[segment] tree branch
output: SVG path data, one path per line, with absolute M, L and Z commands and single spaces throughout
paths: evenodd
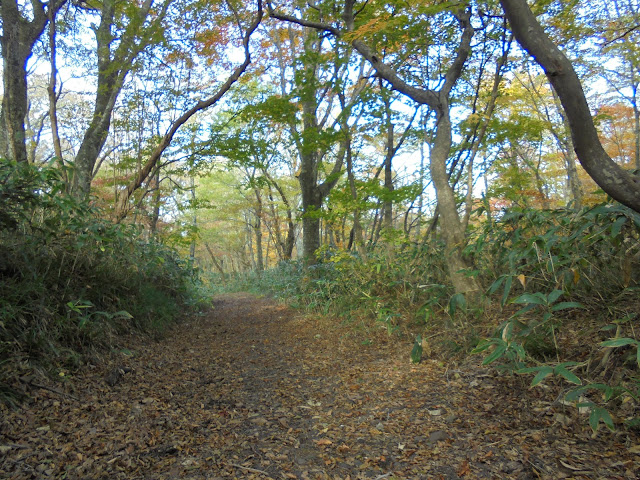
M 570 126 L 575 152 L 580 162 L 586 171 L 603 190 L 616 200 L 634 210 L 640 213 L 640 177 L 623 169 L 611 159 L 602 146 L 580 81 L 571 62 L 550 39 L 536 19 L 525 0 L 500 0 L 515 37 L 518 42 L 535 60 L 544 70 L 547 77 L 558 95 Z
M 257 0 L 258 11 L 256 17 L 251 24 L 245 34 L 243 40 L 243 45 L 245 53 L 245 58 L 242 64 L 235 69 L 224 84 L 220 86 L 217 92 L 212 96 L 207 99 L 199 101 L 190 109 L 178 118 L 171 126 L 142 168 L 128 185 L 124 193 L 118 202 L 116 218 L 120 222 L 128 213 L 129 200 L 135 191 L 141 186 L 165 151 L 169 146 L 179 128 L 183 125 L 195 114 L 217 103 L 231 87 L 241 76 L 251 63 L 251 54 L 249 44 L 252 35 L 261 23 L 263 16 L 262 0 Z

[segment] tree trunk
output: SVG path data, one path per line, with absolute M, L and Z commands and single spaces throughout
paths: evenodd
M 152 238 L 155 238 L 157 235 L 157 229 L 158 223 L 160 216 L 161 194 L 160 185 L 160 171 L 161 170 L 157 169 L 153 178 L 153 184 L 155 190 L 152 197 L 152 212 L 150 224 L 150 233 Z
M 384 163 L 384 188 L 386 197 L 383 202 L 383 227 L 388 230 L 393 229 L 393 201 L 392 196 L 394 191 L 392 165 L 392 160 L 395 154 L 394 141 L 394 125 L 391 116 L 390 99 L 385 94 L 384 97 L 386 132 L 385 156 Z
M 303 227 L 302 231 L 303 237 L 303 259 L 306 264 L 311 265 L 316 263 L 316 258 L 315 253 L 321 244 L 319 215 L 322 204 L 322 199 L 318 197 L 317 186 L 310 183 L 304 179 L 302 172 L 299 178 L 301 187 L 303 216 L 302 219 Z M 301 165 L 305 164 L 304 158 Z
M 57 79 L 58 77 L 56 53 L 56 27 L 55 20 L 56 12 L 49 8 L 49 16 L 48 20 L 49 24 L 49 37 L 50 65 L 51 69 L 50 74 L 50 79 L 48 87 L 49 107 L 49 115 L 51 127 L 52 142 L 54 147 L 54 154 L 56 159 L 56 163 L 59 165 L 62 177 L 66 184 L 68 191 L 68 177 L 63 157 L 61 143 L 58 128 L 57 106 L 58 96 L 56 92 Z
M 317 138 L 323 128 L 318 124 L 317 113 L 317 107 L 316 90 L 304 92 L 302 103 L 303 127 L 302 140 L 299 147 L 300 165 L 299 181 L 301 189 L 303 217 L 303 257 L 306 264 L 311 265 L 316 263 L 315 251 L 321 246 L 319 213 L 324 199 L 337 182 L 340 174 L 345 153 L 344 142 L 331 172 L 323 183 L 318 184 L 318 167 L 321 157 L 317 142 Z M 315 66 L 308 67 L 311 72 L 315 77 Z M 311 84 L 316 81 L 313 77 Z
M 470 294 L 474 297 L 481 292 L 480 285 L 474 277 L 468 277 L 459 271 L 467 268 L 461 253 L 464 246 L 464 233 L 461 226 L 452 189 L 448 182 L 446 163 L 450 152 L 451 138 L 451 129 L 448 104 L 450 92 L 461 76 L 463 68 L 471 51 L 471 42 L 474 30 L 470 20 L 471 12 L 469 6 L 458 10 L 454 13 L 462 32 L 459 45 L 451 64 L 443 75 L 439 91 L 414 86 L 401 78 L 397 70 L 385 63 L 380 55 L 358 38 L 352 39 L 351 44 L 371 65 L 376 71 L 377 75 L 390 83 L 394 89 L 421 104 L 427 105 L 436 113 L 438 124 L 431 157 L 431 173 L 438 196 L 438 206 L 442 219 L 442 229 L 447 245 L 447 255 L 451 279 L 457 292 Z M 332 25 L 309 21 L 271 11 L 273 17 L 314 28 L 321 29 L 339 38 L 344 32 Z M 355 28 L 355 0 L 346 0 L 342 18 L 345 23 L 347 32 L 352 32 Z
M 575 152 L 572 140 L 570 126 L 559 99 L 554 89 L 553 96 L 556 108 L 562 120 L 562 124 L 564 129 L 562 137 L 558 136 L 558 140 L 560 144 L 565 163 L 565 167 L 567 175 L 567 182 L 573 202 L 573 209 L 580 210 L 583 204 L 583 196 L 584 196 L 575 161 Z
M 0 137 L 0 152 L 21 163 L 27 163 L 28 159 L 26 146 L 25 119 L 28 110 L 27 89 L 27 62 L 32 54 L 34 44 L 42 34 L 47 22 L 47 17 L 44 4 L 37 0 L 31 2 L 33 9 L 33 20 L 29 21 L 21 15 L 17 1 L 3 0 L 0 4 L 0 11 L 2 18 L 2 34 L 0 40 L 3 62 L 3 82 L 2 117 L 4 121 L 2 127 L 6 128 L 6 133 Z M 61 5 L 53 4 L 49 7 L 56 11 Z
M 601 145 L 581 83 L 570 61 L 550 39 L 536 19 L 525 0 L 500 0 L 517 41 L 535 60 L 544 70 L 560 99 L 570 126 L 574 146 L 577 157 L 586 171 L 603 190 L 616 200 L 634 210 L 640 213 L 640 176 L 624 170 L 612 160 Z
M 446 166 L 446 162 L 449 157 L 452 139 L 448 100 L 442 97 L 441 102 L 442 109 L 438 116 L 436 130 L 431 150 L 430 163 L 430 170 L 433 183 L 435 188 L 442 235 L 446 246 L 446 259 L 449 276 L 456 292 L 469 296 L 471 301 L 476 300 L 481 291 L 481 286 L 475 277 L 464 275 L 469 267 L 463 256 L 462 251 L 466 242 L 464 228 L 457 210 L 457 205 L 453 189 L 450 184 Z
M 104 0 L 101 4 L 100 24 L 95 28 L 98 70 L 96 95 L 93 114 L 75 158 L 75 168 L 71 191 L 77 198 L 88 198 L 92 180 L 97 172 L 96 163 L 108 136 L 111 124 L 111 117 L 126 78 L 138 56 L 154 37 L 151 33 L 158 29 L 165 16 L 171 0 L 165 0 L 159 5 L 153 5 L 153 0 L 144 0 L 138 4 L 135 18 L 131 18 L 119 38 L 115 38 L 113 32 L 116 20 L 116 0 Z M 147 21 L 151 13 L 156 15 L 148 26 Z
M 372 50 L 360 40 L 354 40 L 352 44 L 371 64 L 381 76 L 391 83 L 394 88 L 418 103 L 428 105 L 436 114 L 436 131 L 431 150 L 430 169 L 436 193 L 443 237 L 445 241 L 447 250 L 446 258 L 450 277 L 456 292 L 469 295 L 473 299 L 481 293 L 481 286 L 475 277 L 466 276 L 462 270 L 469 268 L 461 254 L 465 243 L 464 231 L 458 213 L 454 193 L 446 169 L 446 162 L 449 156 L 452 139 L 449 112 L 449 93 L 459 78 L 471 50 L 471 40 L 473 36 L 473 28 L 470 22 L 470 12 L 461 10 L 456 13 L 462 32 L 459 46 L 454 59 L 444 76 L 445 80 L 439 90 L 430 90 L 412 86 L 400 78 L 395 70 L 382 62 Z M 346 11 L 345 16 L 348 26 L 352 21 L 353 12 Z M 354 3 L 350 2 L 352 9 Z
M 193 238 L 190 247 L 190 258 L 192 261 L 195 260 L 196 243 L 197 219 L 197 215 L 196 213 L 197 211 L 194 207 L 194 211 L 192 221 L 192 226 L 193 230 L 192 232 Z M 195 178 L 191 175 L 190 181 L 191 185 L 190 186 L 191 193 L 192 205 L 195 205 L 196 201 L 196 195 Z
M 351 249 L 355 244 L 355 248 L 361 257 L 364 257 L 365 251 L 362 225 L 361 224 L 361 211 L 358 205 L 359 200 L 355 182 L 355 176 L 353 170 L 353 161 L 351 148 L 348 148 L 346 156 L 348 182 L 352 198 L 356 206 L 353 211 L 353 225 L 349 240 L 349 244 L 347 249 Z
M 278 240 L 281 244 L 282 260 L 291 260 L 292 254 L 295 244 L 295 232 L 296 228 L 294 223 L 292 210 L 288 199 L 283 189 L 273 178 L 266 169 L 263 169 L 263 173 L 267 178 L 272 186 L 277 190 L 284 205 L 286 210 L 287 220 L 287 232 L 286 237 L 283 242 L 278 234 Z M 278 222 L 274 212 L 274 222 Z
M 79 148 L 74 163 L 75 167 L 71 192 L 79 198 L 88 198 L 93 177 L 95 164 L 108 136 L 112 112 L 115 106 L 115 102 L 124 82 L 124 76 L 128 70 L 127 66 L 114 64 L 112 57 L 111 46 L 114 39 L 112 32 L 115 15 L 115 0 L 105 0 L 102 4 L 100 23 L 95 31 L 97 46 L 98 72 L 96 95 L 92 117 Z
M 634 113 L 634 128 L 635 146 L 634 150 L 635 164 L 636 173 L 640 172 L 640 108 L 638 104 L 638 89 L 639 85 L 636 83 L 633 87 L 632 105 Z
M 222 266 L 221 262 L 218 261 L 211 248 L 208 242 L 204 242 L 205 247 L 210 256 L 211 259 L 214 266 L 218 271 L 220 273 L 221 277 L 223 283 L 226 283 L 226 275 Z
M 254 189 L 254 193 L 256 198 L 255 219 L 254 229 L 256 241 L 255 240 L 256 260 L 256 269 L 260 274 L 264 269 L 264 263 L 262 241 L 262 199 L 260 193 L 258 189 Z

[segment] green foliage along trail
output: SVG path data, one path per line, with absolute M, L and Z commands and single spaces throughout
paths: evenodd
M 99 352 L 119 343 L 118 337 L 140 331 L 160 331 L 198 303 L 198 279 L 192 266 L 173 249 L 154 240 L 141 242 L 136 226 L 114 224 L 107 219 L 105 212 L 65 194 L 60 172 L 51 168 L 40 169 L 30 165 L 20 165 L 0 160 L 0 291 L 0 401 L 15 404 L 20 402 L 19 387 L 21 377 L 33 374 L 34 369 L 55 374 L 57 367 L 73 369 L 86 362 Z
M 604 479 L 638 478 L 638 435 L 604 432 L 594 439 L 577 411 L 551 408 L 541 391 L 530 392 L 518 378 L 502 378 L 476 365 L 453 370 L 426 356 L 421 364 L 411 364 L 407 346 L 387 341 L 386 333 L 377 335 L 373 344 L 364 345 L 362 334 L 326 318 L 297 314 L 283 305 L 242 294 L 216 298 L 214 311 L 204 317 L 193 317 L 177 327 L 161 342 L 132 340 L 127 349 L 113 354 L 109 364 L 82 369 L 51 390 L 32 386 L 32 398 L 21 411 L 3 411 L 0 435 L 0 474 L 3 478 L 132 479 L 205 479 L 216 478 L 293 479 L 562 478 L 573 478 L 577 475 Z
M 0 112 L 0 401 L 7 414 L 0 425 L 2 474 L 15 477 L 140 478 L 207 476 L 301 478 L 480 478 L 637 477 L 632 460 L 640 421 L 640 103 L 639 2 L 580 0 L 573 2 L 387 2 L 364 0 L 299 2 L 160 0 L 152 1 L 36 2 L 0 1 L 0 50 L 3 72 Z M 209 318 L 196 317 L 214 294 L 249 291 L 274 296 L 314 317 L 297 318 L 289 311 L 249 297 L 226 297 Z M 158 338 L 171 327 L 174 335 L 157 344 L 141 344 L 144 334 Z

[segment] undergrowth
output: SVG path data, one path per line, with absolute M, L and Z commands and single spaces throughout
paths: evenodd
M 17 164 L 2 160 L 0 164 L 0 323 L 0 358 L 3 362 L 0 377 L 0 398 L 10 402 L 15 400 L 13 387 L 21 376 L 35 367 L 45 371 L 63 365 L 70 369 L 80 364 L 85 356 L 116 343 L 118 335 L 135 331 L 160 331 L 178 318 L 185 308 L 197 304 L 198 277 L 195 270 L 172 249 L 157 242 L 142 242 L 138 231 L 134 226 L 114 224 L 104 219 L 104 212 L 65 194 L 65 186 L 56 170 Z
M 239 275 L 226 284 L 226 289 L 252 291 L 277 297 L 291 304 L 345 319 L 363 320 L 414 346 L 411 357 L 425 346 L 432 353 L 462 356 L 472 353 L 484 353 L 484 364 L 497 366 L 501 372 L 531 375 L 535 386 L 543 380 L 568 383 L 563 388 L 569 402 L 591 410 L 590 424 L 596 430 L 601 421 L 611 428 L 607 409 L 624 405 L 626 422 L 630 425 L 637 423 L 640 394 L 640 346 L 637 314 L 640 310 L 640 216 L 619 204 L 604 203 L 578 212 L 569 209 L 551 210 L 514 209 L 489 222 L 479 220 L 471 230 L 465 253 L 486 290 L 482 302 L 469 305 L 463 296 L 455 293 L 447 279 L 444 248 L 437 240 L 418 245 L 402 239 L 372 250 L 363 258 L 352 252 L 329 248 L 318 251 L 320 263 L 305 270 L 299 262 L 287 262 L 259 274 L 252 272 Z

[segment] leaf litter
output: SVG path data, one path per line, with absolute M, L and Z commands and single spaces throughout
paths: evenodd
M 239 294 L 217 297 L 212 313 L 180 324 L 162 341 L 134 339 L 125 352 L 102 365 L 84 368 L 53 387 L 32 390 L 30 399 L 18 410 L 3 408 L 0 423 L 0 478 L 23 479 L 313 479 L 640 479 L 639 436 L 629 431 L 601 431 L 594 438 L 583 415 L 559 402 L 551 402 L 544 389 L 528 389 L 519 378 L 498 375 L 470 362 L 453 371 L 434 358 L 412 365 L 409 356 L 410 346 L 382 335 L 367 343 L 350 327 L 331 319 L 301 314 L 270 300 Z

